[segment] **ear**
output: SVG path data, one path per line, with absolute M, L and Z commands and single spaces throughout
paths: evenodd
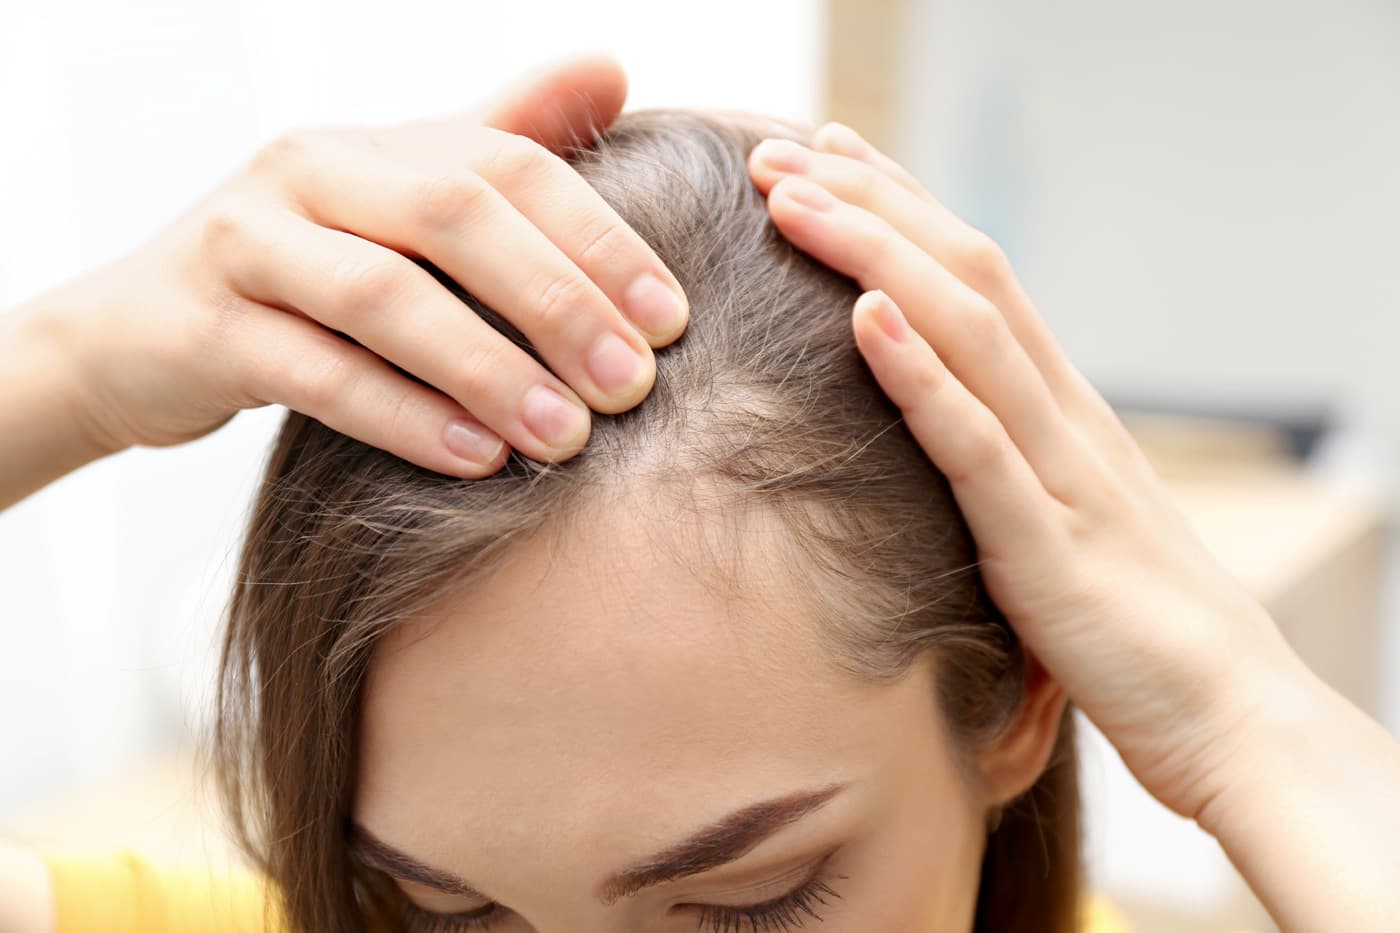
M 978 757 L 980 771 L 985 779 L 989 805 L 999 805 L 1007 803 L 1033 786 L 1045 770 L 1059 734 L 1059 725 L 1067 699 L 1063 689 L 1033 655 L 1025 651 L 1026 692 L 1017 719 Z
M 482 110 L 478 119 L 485 125 L 529 137 L 556 152 L 570 146 L 589 145 L 617 118 L 623 107 L 628 89 L 626 75 L 618 61 L 607 54 L 591 54 L 548 62 L 518 79 Z

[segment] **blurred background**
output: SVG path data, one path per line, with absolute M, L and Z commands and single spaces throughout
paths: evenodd
M 0 2 L 0 309 L 140 245 L 277 133 L 304 124 L 392 121 L 467 108 L 540 61 L 584 49 L 615 52 L 631 76 L 630 106 L 722 106 L 851 124 L 907 166 L 952 208 L 999 240 L 1072 358 L 1130 422 L 1212 550 L 1258 594 L 1314 668 L 1395 731 L 1400 724 L 1400 565 L 1390 544 L 1400 495 L 1400 262 L 1400 7 L 1387 0 L 1183 0 L 1171 4 L 1078 0 L 848 0 L 679 4 L 537 0 L 529 5 L 308 0 Z M 136 846 L 168 858 L 210 859 L 227 854 L 189 748 L 208 700 L 214 640 L 246 507 L 280 410 L 245 413 L 213 436 L 176 450 L 133 450 L 89 466 L 0 515 L 0 836 L 50 847 Z M 1142 793 L 1101 738 L 1091 734 L 1083 749 L 1091 877 L 1144 931 L 1272 929 L 1215 843 Z

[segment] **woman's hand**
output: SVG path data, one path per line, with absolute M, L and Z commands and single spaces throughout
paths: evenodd
M 1282 929 L 1294 931 L 1391 930 L 1400 914 L 1400 793 L 1400 742 L 1306 668 L 1263 608 L 1209 555 L 1112 409 L 1068 361 L 993 242 L 955 217 L 903 169 L 841 124 L 827 124 L 808 147 L 767 140 L 752 152 L 749 167 L 779 229 L 801 249 L 855 279 L 866 290 L 853 309 L 854 338 L 873 372 L 930 458 L 946 474 L 978 545 L 981 571 L 993 597 L 1030 650 L 1117 749 L 1132 772 L 1159 801 L 1213 833 Z
M 656 376 L 651 348 L 671 342 L 684 330 L 688 310 L 679 285 L 653 252 L 555 151 L 590 139 L 615 119 L 626 95 L 625 76 L 611 59 L 583 58 L 540 71 L 483 112 L 385 127 L 324 128 L 295 132 L 266 145 L 233 177 L 137 251 L 41 297 L 42 329 L 73 363 L 81 389 L 75 409 L 101 450 L 181 443 L 215 430 L 239 410 L 278 402 L 431 470 L 467 477 L 482 477 L 502 467 L 511 446 L 537 460 L 556 460 L 577 453 L 589 436 L 589 409 L 618 413 L 647 395 Z M 485 323 L 409 257 L 424 257 L 519 328 L 539 350 L 549 369 Z M 426 381 L 433 389 L 397 373 L 390 362 Z
M 949 212 L 908 173 L 839 124 L 819 131 L 810 149 L 776 139 L 760 144 L 750 156 L 751 175 L 767 196 L 773 221 L 794 244 L 870 289 L 854 306 L 854 336 L 870 367 L 934 463 L 946 474 L 978 545 L 981 571 L 992 595 L 1031 651 L 1114 745 L 1142 784 L 1172 811 L 1193 818 L 1231 781 L 1246 723 L 1275 692 L 1273 685 L 1300 672 L 1302 666 L 1265 610 L 1208 554 L 1111 408 L 1066 358 L 994 243 Z

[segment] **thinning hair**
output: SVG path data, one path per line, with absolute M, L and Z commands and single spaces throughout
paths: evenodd
M 513 454 L 500 473 L 472 481 L 433 473 L 290 412 L 276 440 L 248 524 L 226 619 L 211 750 L 222 795 L 240 845 L 275 886 L 278 907 L 296 933 L 394 929 L 386 885 L 350 859 L 347 835 L 355 788 L 355 744 L 360 689 L 373 646 L 390 628 L 491 570 L 510 548 L 540 529 L 582 524 L 601 497 L 642 493 L 729 529 L 728 544 L 743 547 L 745 516 L 766 509 L 789 532 L 785 556 L 835 663 L 854 676 L 891 683 L 923 656 L 936 665 L 937 704 L 961 753 L 969 754 L 1006 730 L 1025 699 L 1025 662 L 1020 643 L 985 591 L 969 531 L 945 479 L 928 459 L 872 375 L 853 341 L 850 316 L 858 284 L 799 251 L 777 232 L 746 169 L 746 155 L 763 136 L 808 140 L 811 129 L 757 116 L 660 109 L 626 112 L 590 145 L 568 151 L 567 159 L 651 246 L 684 287 L 692 310 L 687 332 L 656 353 L 656 387 L 638 406 L 617 415 L 594 414 L 591 439 L 580 455 L 549 465 Z M 975 928 L 980 933 L 1067 933 L 1078 928 L 1080 869 L 1079 803 L 1071 713 L 1067 706 L 1050 764 L 1034 786 L 1009 806 L 984 855 Z M 418 261 L 473 310 L 539 360 L 520 331 L 424 260 Z

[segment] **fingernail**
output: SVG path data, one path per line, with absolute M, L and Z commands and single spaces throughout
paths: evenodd
M 807 149 L 792 141 L 778 138 L 772 138 L 761 141 L 756 148 L 759 161 L 777 171 L 802 173 L 808 171 L 811 166 L 811 159 Z
M 818 184 L 795 176 L 789 176 L 790 180 L 787 192 L 790 197 L 797 202 L 815 211 L 824 212 L 832 210 L 836 204 L 836 199 L 825 188 Z
M 586 362 L 586 366 L 596 385 L 603 391 L 610 394 L 619 393 L 637 383 L 643 374 L 645 362 L 638 352 L 615 333 L 608 332 L 596 340 L 589 352 Z
M 580 431 L 587 416 L 578 407 L 549 386 L 537 384 L 527 392 L 523 402 L 522 420 L 532 433 L 547 445 L 560 448 L 568 447 L 570 442 Z
M 636 325 L 649 334 L 656 337 L 666 337 L 685 326 L 687 314 L 684 302 L 671 286 L 652 273 L 644 273 L 630 284 L 623 297 L 623 310 Z
M 504 445 L 504 440 L 482 425 L 465 419 L 457 418 L 448 422 L 444 434 L 444 441 L 449 450 L 457 456 L 468 461 L 481 465 L 488 465 L 495 461 Z
M 887 336 L 896 342 L 904 343 L 910 332 L 907 322 L 902 313 L 887 295 L 881 294 L 874 299 L 876 305 L 874 311 L 878 323 Z

